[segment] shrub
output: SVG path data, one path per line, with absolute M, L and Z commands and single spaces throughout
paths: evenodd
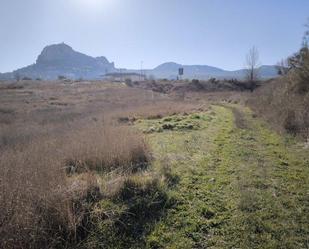
M 130 78 L 126 78 L 125 80 L 125 84 L 130 87 L 133 87 L 134 84 L 133 84 L 131 79 Z
M 173 130 L 175 128 L 176 124 L 174 123 L 166 123 L 162 125 L 162 128 L 165 130 Z
M 308 112 L 309 100 L 309 50 L 308 46 L 309 36 L 307 30 L 305 37 L 305 41 L 300 51 L 287 59 L 287 62 L 282 62 L 279 69 L 283 70 L 280 78 L 273 80 L 256 91 L 249 103 L 255 111 L 268 119 L 274 127 L 281 131 L 283 130 L 294 135 L 300 135 L 306 139 L 309 135 L 309 116 Z
M 293 79 L 291 72 L 285 77 L 281 77 L 272 81 L 255 91 L 253 95 L 249 100 L 248 103 L 258 116 L 264 117 L 264 118 L 271 123 L 274 128 L 281 132 L 286 132 L 295 135 L 299 135 L 305 138 L 309 137 L 309 117 L 308 113 L 309 99 L 309 94 L 299 94 L 299 92 L 295 92 L 293 85 L 294 82 L 289 80 Z
M 193 79 L 191 82 L 194 84 L 199 84 L 201 82 L 197 79 Z
M 308 92 L 309 90 L 309 50 L 308 46 L 304 46 L 298 53 L 293 56 L 289 58 L 289 65 L 291 70 L 294 71 L 296 77 L 295 78 L 294 86 L 297 92 L 303 94 Z
M 209 82 L 214 84 L 220 82 L 215 78 L 211 78 L 210 77 Z
M 14 78 L 17 82 L 20 81 L 21 77 L 19 73 L 14 73 Z
M 286 114 L 286 116 L 283 124 L 286 131 L 294 135 L 296 135 L 298 131 L 298 127 L 296 121 L 296 115 L 294 110 L 288 110 Z

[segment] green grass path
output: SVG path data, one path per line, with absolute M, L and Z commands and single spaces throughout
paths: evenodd
M 307 152 L 302 149 L 291 139 L 284 138 L 271 131 L 262 121 L 252 117 L 250 110 L 241 106 L 212 106 L 211 110 L 201 116 L 199 121 L 198 129 L 156 132 L 147 135 L 154 152 L 155 160 L 154 168 L 158 169 L 166 164 L 171 167 L 172 174 L 178 176 L 179 181 L 171 187 L 168 194 L 172 198 L 176 200 L 174 205 L 166 211 L 166 215 L 157 223 L 146 241 L 149 248 L 256 248 L 309 248 L 309 162 Z M 156 121 L 145 121 L 141 126 L 150 128 Z

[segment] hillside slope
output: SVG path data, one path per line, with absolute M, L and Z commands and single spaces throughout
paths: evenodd
M 95 58 L 75 51 L 69 46 L 63 43 L 59 44 L 52 45 L 45 47 L 41 53 L 38 57 L 35 64 L 16 70 L 11 73 L 5 74 L 2 75 L 2 78 L 13 78 L 17 76 L 21 77 L 40 78 L 44 79 L 49 80 L 57 79 L 58 76 L 64 76 L 73 79 L 83 78 L 92 79 L 99 79 L 102 75 L 106 73 L 115 71 L 114 63 L 110 63 L 105 57 L 97 57 Z

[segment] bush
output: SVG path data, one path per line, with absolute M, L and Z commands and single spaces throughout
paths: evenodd
M 305 138 L 309 138 L 309 113 L 308 109 L 309 103 L 309 50 L 308 46 L 309 38 L 309 30 L 305 34 L 303 46 L 297 53 L 280 63 L 279 68 L 282 74 L 280 78 L 273 80 L 256 91 L 249 103 L 256 112 L 268 119 L 274 127 L 281 131 L 285 131 L 294 135 L 299 135 Z
M 211 78 L 210 77 L 209 82 L 214 84 L 220 82 L 215 78 Z
M 276 130 L 289 133 L 293 135 L 299 135 L 305 138 L 309 137 L 309 113 L 308 109 L 309 103 L 309 94 L 299 94 L 299 92 L 295 90 L 295 81 L 290 82 L 293 77 L 290 72 L 287 76 L 275 79 L 256 90 L 253 94 L 248 103 L 257 115 L 264 117 L 268 121 L 269 121 Z
M 191 82 L 194 84 L 199 84 L 201 82 L 197 79 L 193 79 Z
M 226 81 L 229 83 L 234 84 L 238 84 L 241 82 L 237 79 L 233 78 Z
M 294 74 L 294 80 L 293 84 L 296 91 L 297 92 L 301 94 L 307 93 L 309 90 L 309 50 L 308 46 L 304 46 L 298 53 L 288 59 L 288 61 L 290 69 Z
M 283 124 L 285 129 L 288 132 L 294 135 L 296 135 L 298 131 L 298 127 L 296 121 L 296 115 L 294 110 L 288 110 Z
M 134 84 L 133 84 L 131 79 L 127 78 L 126 80 L 125 78 L 125 84 L 130 87 L 133 87 Z

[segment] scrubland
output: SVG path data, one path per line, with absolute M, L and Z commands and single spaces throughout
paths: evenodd
M 113 84 L 97 82 L 40 82 L 25 81 L 17 83 L 11 82 L 1 83 L 0 92 L 0 152 L 1 188 L 0 201 L 1 211 L 0 218 L 1 248 L 47 248 L 76 246 L 91 234 L 98 215 L 108 217 L 107 210 L 98 207 L 100 201 L 118 197 L 126 191 L 142 191 L 146 187 L 155 192 L 148 194 L 155 196 L 161 183 L 161 176 L 148 170 L 152 159 L 152 154 L 142 131 L 133 127 L 133 122 L 140 118 L 152 119 L 178 113 L 190 112 L 196 109 L 204 108 L 205 104 L 194 101 L 180 103 L 171 97 L 147 90 L 129 88 L 121 84 Z M 92 217 L 99 209 L 101 213 Z
M 258 89 L 254 92 L 253 96 L 248 102 L 252 109 L 258 114 L 262 116 L 271 124 L 273 128 L 282 133 L 288 133 L 306 139 L 309 135 L 309 94 L 307 91 L 300 93 L 295 89 L 297 86 L 297 78 L 292 74 L 273 80 L 266 85 Z
M 307 248 L 309 235 L 308 218 L 308 152 L 302 140 L 286 134 L 277 134 L 265 120 L 268 113 L 252 106 L 260 96 L 267 98 L 262 87 L 254 93 L 235 91 L 216 91 L 176 90 L 167 93 L 141 87 L 130 87 L 123 84 L 98 82 L 46 82 L 45 81 L 0 82 L 0 248 Z
M 304 42 L 302 47 L 298 52 L 287 58 L 283 65 L 279 66 L 278 67 L 281 76 L 276 79 L 269 82 L 255 92 L 252 98 L 250 98 L 248 103 L 251 107 L 253 109 L 267 120 L 277 131 L 284 132 L 306 139 L 309 139 L 309 70 L 309 49 L 308 45 L 309 39 L 309 31 L 307 31 L 304 37 Z

